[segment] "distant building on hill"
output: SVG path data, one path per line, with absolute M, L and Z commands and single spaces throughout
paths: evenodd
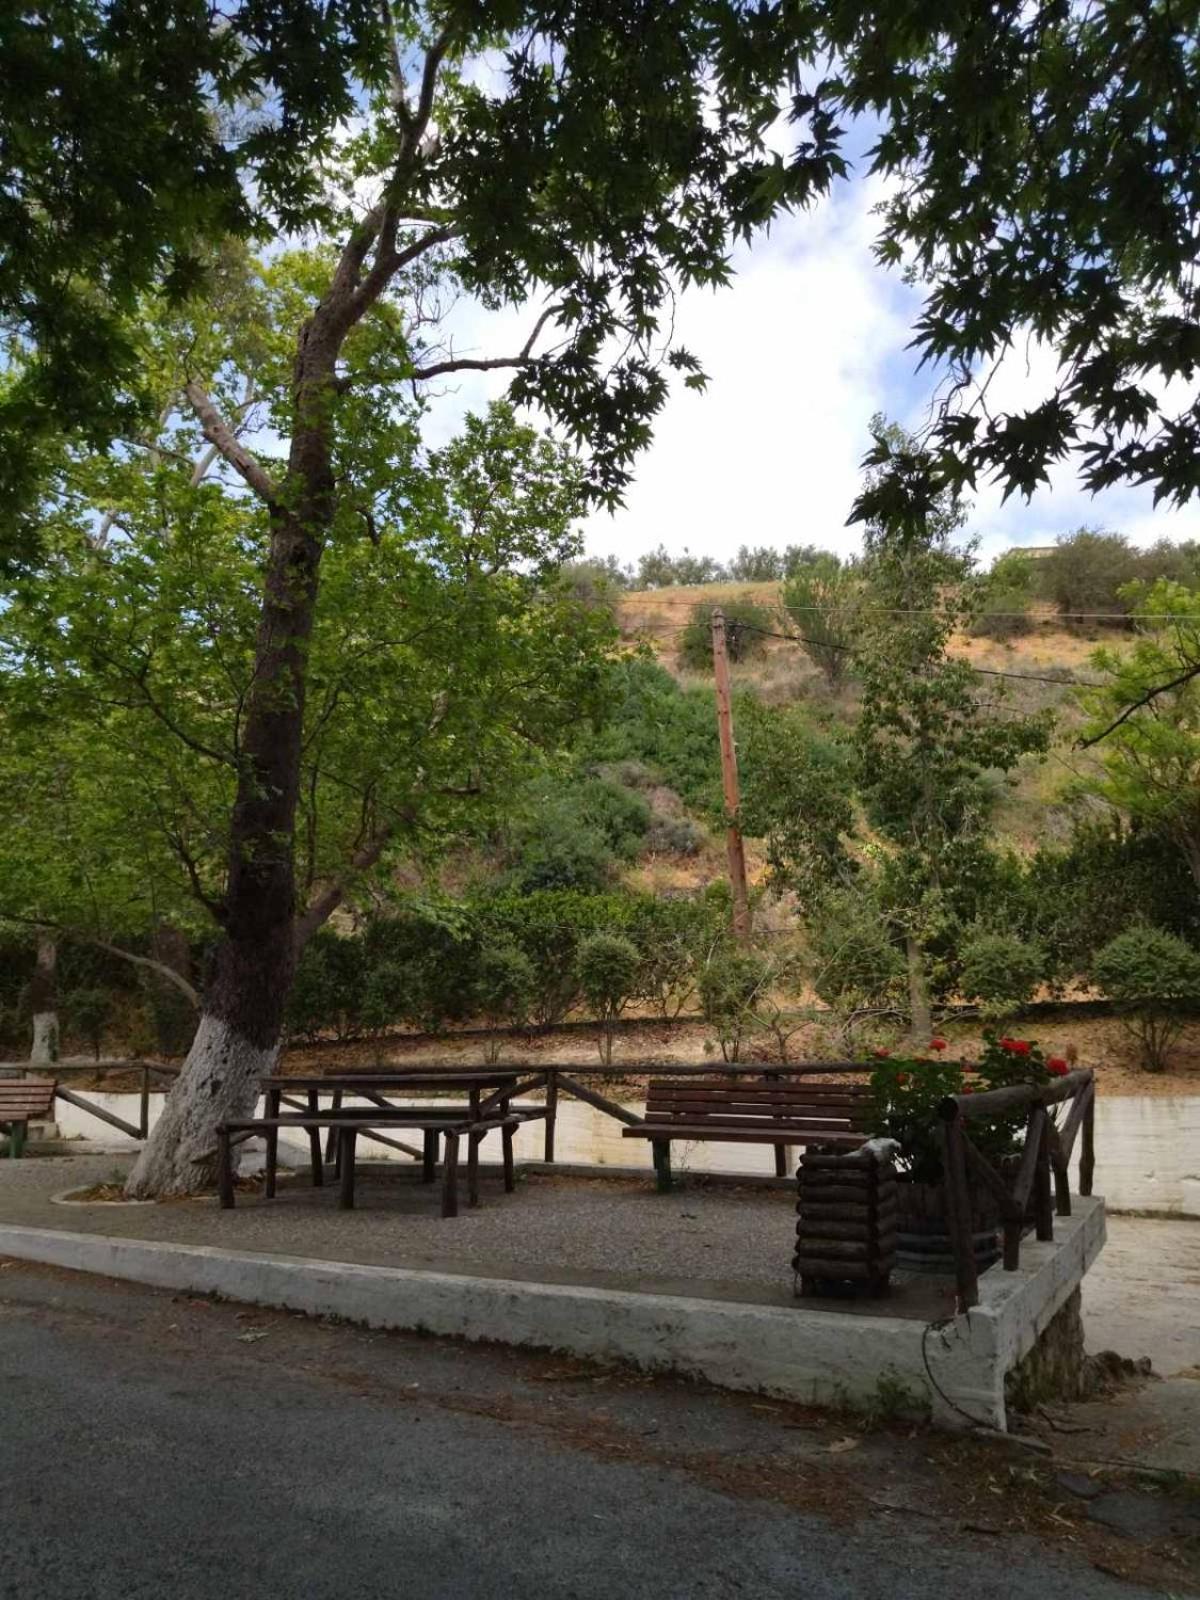
M 1044 559 L 1055 553 L 1057 545 L 1013 545 L 1004 550 L 998 560 L 1008 556 L 1018 555 L 1033 559 Z

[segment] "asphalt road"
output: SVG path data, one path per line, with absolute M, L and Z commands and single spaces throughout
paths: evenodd
M 326 1326 L 6 1262 L 0 1281 L 0 1596 L 53 1600 L 231 1600 L 246 1596 L 309 1600 L 404 1596 L 453 1600 L 734 1596 L 901 1600 L 967 1592 L 976 1600 L 1043 1600 L 1047 1593 L 1099 1600 L 1164 1593 L 1120 1581 L 1066 1550 L 1041 1548 L 1026 1537 L 973 1537 L 933 1514 L 845 1513 L 855 1487 L 918 1496 L 935 1447 L 919 1444 L 901 1482 L 895 1469 L 906 1447 L 890 1434 L 829 1453 L 838 1428 L 789 1420 L 780 1408 L 632 1378 L 614 1380 L 544 1358 Z M 817 1510 L 786 1503 L 789 1485 L 804 1483 Z

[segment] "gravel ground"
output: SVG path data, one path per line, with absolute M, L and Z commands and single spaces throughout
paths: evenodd
M 414 1173 L 391 1163 L 363 1164 L 354 1213 L 339 1211 L 335 1187 L 313 1190 L 303 1173 L 282 1183 L 275 1202 L 240 1193 L 235 1211 L 221 1212 L 213 1199 L 134 1206 L 52 1204 L 50 1196 L 70 1188 L 109 1181 L 127 1166 L 126 1159 L 110 1156 L 0 1162 L 0 1220 L 34 1226 L 328 1259 L 780 1304 L 793 1303 L 791 1259 L 795 1225 L 794 1196 L 790 1190 L 688 1186 L 661 1197 L 647 1180 L 526 1176 L 512 1195 L 504 1194 L 498 1174 L 483 1173 L 481 1206 L 448 1220 L 439 1216 L 440 1187 L 418 1184 Z M 890 1297 L 826 1303 L 861 1312 L 931 1318 L 953 1309 L 950 1284 L 898 1275 Z

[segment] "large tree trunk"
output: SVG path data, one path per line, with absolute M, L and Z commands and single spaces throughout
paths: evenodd
M 321 546 L 317 533 L 328 525 L 330 483 L 326 448 L 323 461 L 309 457 L 302 480 L 311 487 L 298 516 L 276 512 L 257 643 L 255 688 L 246 719 L 231 835 L 223 936 L 204 995 L 201 1020 L 183 1069 L 125 1188 L 135 1198 L 194 1193 L 215 1181 L 216 1129 L 222 1121 L 250 1115 L 257 1101 L 259 1078 L 275 1064 L 285 1004 L 294 971 L 295 897 L 293 831 L 299 784 L 305 693 L 305 650 L 312 629 Z
M 58 1061 L 60 1053 L 60 1034 L 56 990 L 57 944 L 51 935 L 43 934 L 38 937 L 35 966 L 30 983 L 30 1000 L 32 1015 L 32 1039 L 30 1055 L 30 1064 L 47 1065 Z
M 905 937 L 906 956 L 910 1005 L 910 1023 L 912 1040 L 915 1048 L 923 1049 L 927 1046 L 932 1033 L 932 1017 L 927 985 L 923 954 L 916 938 L 910 934 Z

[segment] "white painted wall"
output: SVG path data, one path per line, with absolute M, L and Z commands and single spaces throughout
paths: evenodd
M 1200 1218 L 1200 1096 L 1101 1096 L 1096 1103 L 1096 1190 L 1105 1197 L 1109 1211 L 1152 1210 Z M 559 1099 L 555 1157 L 561 1162 L 650 1167 L 648 1141 L 622 1138 L 620 1125 L 596 1109 L 565 1097 Z M 766 1146 L 680 1143 L 672 1149 L 675 1171 L 717 1171 L 768 1175 L 774 1171 L 771 1148 Z M 81 1137 L 101 1149 L 135 1149 L 137 1143 L 64 1102 L 57 1103 L 55 1117 L 64 1138 Z M 519 1128 L 515 1143 L 517 1158 L 540 1159 L 543 1152 L 543 1123 L 535 1122 Z M 136 1094 L 88 1094 L 88 1098 L 132 1122 L 138 1117 Z M 387 1147 L 364 1140 L 359 1150 L 368 1158 L 409 1160 Z M 493 1133 L 483 1143 L 484 1160 L 499 1159 L 499 1135 Z M 287 1141 L 298 1160 L 306 1159 L 307 1147 L 299 1141 Z M 156 1119 L 163 1096 L 151 1095 L 151 1123 Z M 412 1134 L 407 1141 L 419 1146 L 419 1135 Z M 407 1139 L 402 1129 L 392 1136 Z

